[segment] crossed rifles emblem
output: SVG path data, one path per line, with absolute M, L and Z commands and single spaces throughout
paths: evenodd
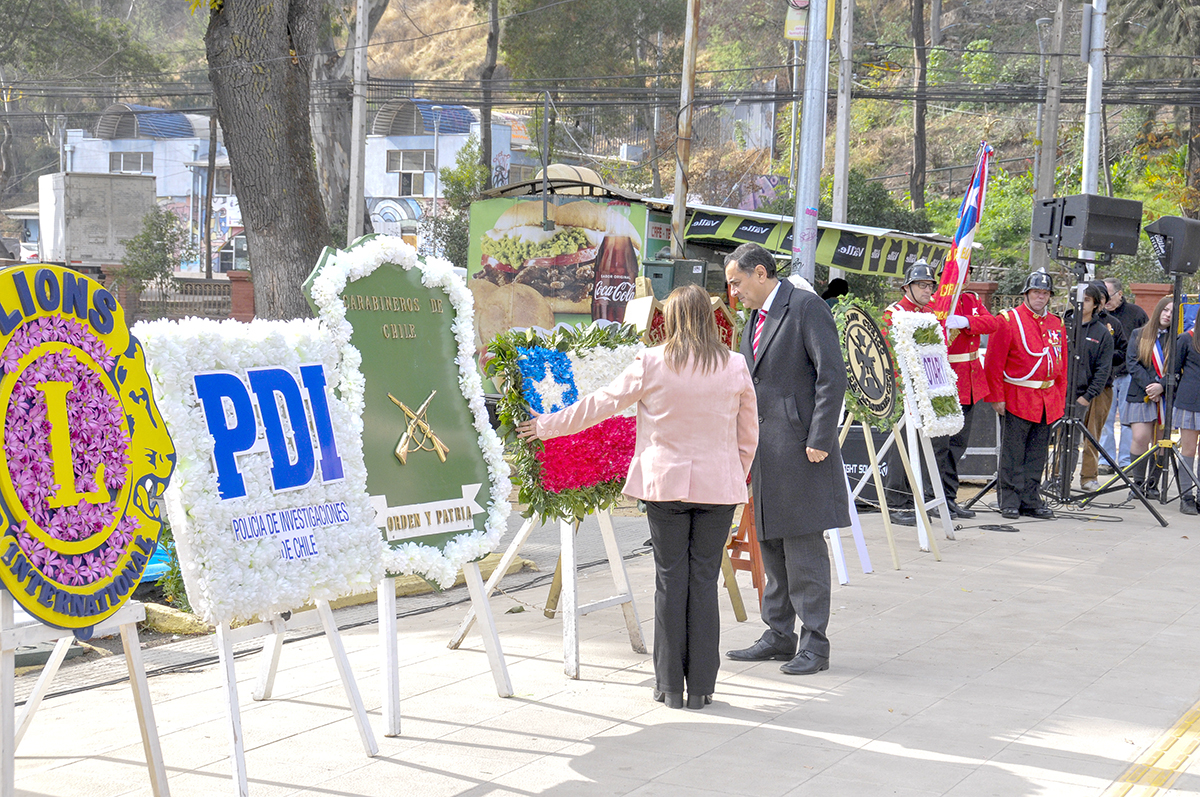
M 406 430 L 398 442 L 394 452 L 402 464 L 407 464 L 407 456 L 413 451 L 434 451 L 442 462 L 446 461 L 449 449 L 432 430 L 425 418 L 426 410 L 438 391 L 434 390 L 415 412 L 388 392 L 388 398 L 405 413 L 408 419 Z M 423 436 L 417 440 L 418 431 Z

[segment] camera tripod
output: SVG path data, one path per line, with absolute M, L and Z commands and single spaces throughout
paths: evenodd
M 1131 479 L 1091 433 L 1084 422 L 1085 408 L 1077 402 L 1074 393 L 1082 363 L 1083 307 L 1083 289 L 1087 281 L 1089 264 L 1102 261 L 1070 259 L 1071 269 L 1078 281 L 1071 293 L 1072 321 L 1068 337 L 1068 364 L 1066 404 L 1062 418 L 1052 424 L 1051 438 L 1054 455 L 1049 460 L 1051 471 L 1050 478 L 1043 482 L 1042 493 L 1052 500 L 1065 504 L 1077 503 L 1082 509 L 1101 495 L 1128 489 L 1145 507 L 1164 528 L 1168 523 L 1143 492 L 1142 487 Z M 1113 475 L 1095 493 L 1072 489 L 1074 466 L 1081 442 L 1087 442 L 1113 468 Z M 1100 311 L 1098 306 L 1092 313 Z
M 1079 341 L 1082 334 L 1082 288 L 1086 284 L 1089 264 L 1109 260 L 1062 259 L 1060 248 L 1049 247 L 1053 260 L 1072 263 L 1071 269 L 1078 281 L 1071 293 L 1072 323 L 1068 339 L 1068 362 L 1066 407 L 1063 416 L 1051 425 L 1051 445 L 1054 455 L 1048 459 L 1049 478 L 1044 478 L 1040 492 L 1049 499 L 1060 504 L 1076 503 L 1082 508 L 1102 495 L 1126 489 L 1141 502 L 1163 527 L 1169 523 L 1150 502 L 1139 485 L 1130 479 L 1084 425 L 1084 410 L 1073 395 L 1081 359 Z M 1075 458 L 1081 440 L 1087 441 L 1112 468 L 1114 474 L 1096 493 L 1072 489 Z M 969 508 L 991 490 L 999 488 L 998 472 L 986 485 L 963 506 Z M 1176 305 L 1178 301 L 1182 277 L 1176 276 Z M 1166 373 L 1173 374 L 1174 347 L 1172 347 L 1171 361 Z
M 1191 479 L 1194 488 L 1196 484 L 1196 477 L 1191 464 L 1183 456 L 1171 438 L 1173 423 L 1173 406 L 1177 376 L 1177 349 L 1173 334 L 1168 336 L 1170 350 L 1165 353 L 1163 381 L 1164 390 L 1161 398 L 1164 421 L 1160 428 L 1161 434 L 1144 453 L 1135 459 L 1128 470 L 1132 470 L 1143 461 L 1147 462 L 1148 467 L 1146 484 L 1155 486 L 1158 490 L 1158 502 L 1163 506 L 1170 501 L 1169 492 L 1172 481 L 1180 487 L 1180 469 Z M 1163 526 L 1169 525 L 1152 506 L 1139 485 L 1135 485 L 1112 461 L 1108 454 L 1097 446 L 1097 448 L 1114 467 L 1114 474 L 1119 474 Z M 1171 332 L 1178 328 L 1178 310 L 1181 302 L 1183 274 L 1174 273 Z M 1100 491 L 1088 494 L 1088 498 L 1080 502 L 1081 507 L 1085 506 L 1097 496 L 1121 488 L 1110 481 Z M 1151 319 L 1147 322 L 1157 325 L 1159 319 Z

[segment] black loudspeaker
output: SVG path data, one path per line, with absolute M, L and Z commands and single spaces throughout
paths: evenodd
M 1200 221 L 1182 217 L 1162 217 L 1149 225 L 1145 229 L 1160 265 L 1167 274 L 1195 274 L 1200 264 Z
M 1138 201 L 1087 194 L 1064 197 L 1061 212 L 1061 232 L 1060 245 L 1064 248 L 1090 251 L 1112 255 L 1136 255 L 1141 229 L 1142 203 Z

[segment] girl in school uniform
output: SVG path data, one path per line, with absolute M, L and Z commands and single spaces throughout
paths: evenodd
M 1147 482 L 1147 459 L 1136 460 L 1150 448 L 1155 424 L 1164 424 L 1162 397 L 1164 389 L 1163 379 L 1169 347 L 1176 344 L 1171 330 L 1173 317 L 1172 296 L 1167 296 L 1159 301 L 1146 324 L 1130 334 L 1126 361 L 1131 381 L 1121 416 L 1130 429 L 1132 465 L 1129 477 L 1140 484 L 1147 498 L 1158 498 L 1158 489 Z

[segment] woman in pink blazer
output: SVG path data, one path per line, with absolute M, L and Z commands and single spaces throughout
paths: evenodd
M 721 340 L 706 291 L 691 284 L 673 291 L 664 307 L 666 343 L 643 351 L 615 381 L 560 412 L 537 416 L 517 427 L 521 438 L 547 439 L 576 433 L 637 404 L 635 451 L 623 493 L 646 503 L 656 569 L 654 655 L 656 683 L 654 698 L 674 708 L 682 707 L 685 687 L 689 709 L 710 704 L 719 665 L 719 617 L 716 582 L 736 505 L 747 500 L 746 480 L 758 442 L 757 401 L 745 358 L 732 355 Z

